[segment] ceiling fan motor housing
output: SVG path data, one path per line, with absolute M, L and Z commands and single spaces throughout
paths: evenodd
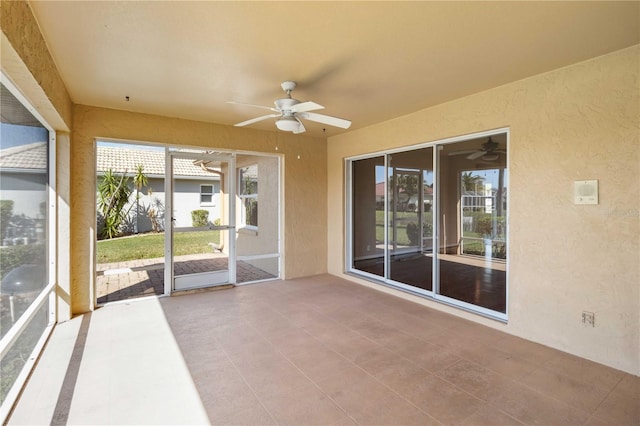
M 275 101 L 274 103 L 277 109 L 284 112 L 285 111 L 289 110 L 295 105 L 301 102 L 297 100 L 292 98 L 283 98 Z

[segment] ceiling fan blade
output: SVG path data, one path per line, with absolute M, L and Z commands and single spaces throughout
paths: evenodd
M 282 114 L 278 113 L 276 114 L 271 114 L 259 117 L 245 121 L 240 123 L 234 124 L 235 125 L 233 126 L 240 127 L 252 124 L 261 121 L 271 118 L 278 117 Z
M 472 160 L 479 158 L 486 154 L 486 151 L 482 150 L 480 151 L 476 151 L 476 152 L 471 154 L 465 158 Z
M 229 104 L 243 106 L 253 107 L 256 108 L 266 109 L 277 112 L 279 111 L 275 108 L 266 106 L 250 104 L 243 103 L 231 101 L 226 102 Z
M 303 112 L 298 115 L 305 119 L 329 125 L 346 129 L 350 127 L 351 121 L 331 116 L 315 113 L 307 112 Z
M 301 120 L 297 117 L 295 117 L 299 124 L 299 126 L 297 130 L 293 131 L 294 134 L 297 134 L 302 133 L 306 131 L 306 129 L 303 124 Z
M 469 154 L 475 153 L 478 151 L 476 150 L 464 150 L 462 151 L 457 151 L 448 153 L 449 156 L 468 155 Z
M 307 102 L 303 102 L 293 105 L 290 109 L 290 111 L 295 113 L 311 111 L 322 109 L 325 107 L 314 102 L 308 101 Z

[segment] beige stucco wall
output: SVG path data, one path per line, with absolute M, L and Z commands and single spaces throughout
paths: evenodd
M 279 234 L 280 230 L 278 213 L 280 204 L 279 194 L 281 186 L 279 180 L 280 171 L 279 158 L 275 156 L 238 155 L 235 167 L 240 168 L 257 164 L 258 174 L 258 231 L 241 228 L 242 200 L 236 195 L 236 226 L 238 230 L 236 237 L 236 250 L 237 256 L 251 256 L 277 253 L 280 239 Z M 279 271 L 277 259 L 253 259 L 247 262 L 277 276 Z
M 74 106 L 71 165 L 71 189 L 72 207 L 71 250 L 74 255 L 71 260 L 72 291 L 74 312 L 84 312 L 92 308 L 92 299 L 91 291 L 94 279 L 95 177 L 94 139 L 98 137 L 123 140 L 155 142 L 177 146 L 194 146 L 214 149 L 269 153 L 282 155 L 284 164 L 284 181 L 282 186 L 284 193 L 284 278 L 293 278 L 326 272 L 326 143 L 324 139 L 306 136 L 263 131 L 108 109 L 78 105 Z
M 23 1 L 1 1 L 0 6 L 0 22 L 2 30 L 2 69 L 20 89 L 36 109 L 54 129 L 68 131 L 71 126 L 71 118 L 72 102 L 61 77 L 50 54 L 28 3 Z
M 506 325 L 422 299 L 422 303 L 501 329 L 513 334 L 636 374 L 640 374 L 640 238 L 640 115 L 640 48 L 636 46 L 579 64 L 530 78 L 363 129 L 330 138 L 328 144 L 328 266 L 331 273 L 342 275 L 344 267 L 344 157 L 503 127 L 510 127 L 509 165 L 510 183 L 510 233 L 508 306 L 509 320 Z M 599 179 L 600 205 L 573 205 L 573 181 L 584 179 Z M 595 312 L 596 328 L 585 327 L 581 322 L 582 310 Z M 345 276 L 366 285 L 379 286 Z

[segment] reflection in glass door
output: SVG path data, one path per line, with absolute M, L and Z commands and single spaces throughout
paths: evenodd
M 387 162 L 388 186 L 388 265 L 389 271 L 388 278 L 393 281 L 429 291 L 432 290 L 432 227 L 431 208 L 433 189 L 433 148 L 424 148 L 412 151 L 395 153 L 388 156 Z
M 501 134 L 445 145 L 440 149 L 438 158 L 439 182 L 438 224 L 440 244 L 437 256 L 439 276 L 439 294 L 447 298 L 497 312 L 506 313 L 506 278 L 507 232 L 506 222 L 507 200 L 506 134 Z
M 508 131 L 504 130 L 434 143 L 427 146 L 347 160 L 349 184 L 347 270 L 395 287 L 501 319 L 507 319 L 507 255 L 508 251 L 507 206 L 508 185 L 507 152 Z
M 173 150 L 169 152 L 167 169 L 171 175 L 167 210 L 172 211 L 170 233 L 166 243 L 172 268 L 168 268 L 173 277 L 164 281 L 174 284 L 170 290 L 177 291 L 222 285 L 236 282 L 235 240 L 235 156 L 231 154 L 220 154 L 212 155 L 202 151 L 186 150 Z M 186 169 L 186 165 L 199 165 L 198 171 L 187 175 L 177 172 Z M 194 204 L 192 196 L 194 192 L 201 194 Z

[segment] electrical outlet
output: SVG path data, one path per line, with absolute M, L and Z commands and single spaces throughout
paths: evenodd
M 595 326 L 595 315 L 593 312 L 583 311 L 582 314 L 582 323 L 586 326 L 596 327 Z

